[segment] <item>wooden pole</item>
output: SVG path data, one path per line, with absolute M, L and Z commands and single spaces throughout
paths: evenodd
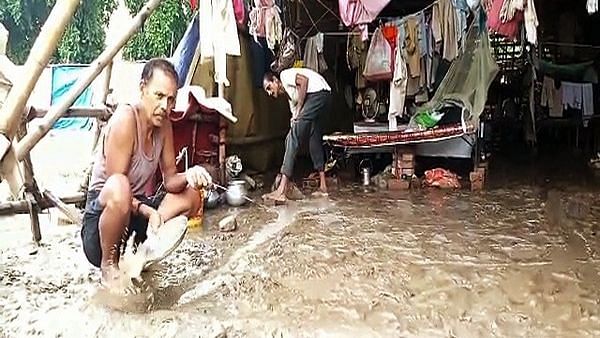
M 104 81 L 102 90 L 101 95 L 101 103 L 106 106 L 108 96 L 110 89 L 110 85 L 113 63 L 112 59 L 107 66 L 104 71 Z M 98 144 L 104 123 L 102 119 L 96 117 L 96 128 L 92 145 L 91 153 L 94 153 Z M 80 191 L 87 192 L 89 187 L 89 181 L 91 180 L 91 176 L 93 168 L 93 160 L 89 163 L 80 186 Z
M 62 116 L 69 117 L 88 117 L 95 118 L 103 120 L 108 120 L 112 114 L 111 108 L 105 107 L 73 107 L 68 109 L 66 113 Z M 37 118 L 41 118 L 45 117 L 48 113 L 48 108 L 32 107 L 31 108 L 28 118 L 29 122 L 30 121 Z
M 219 179 L 222 184 L 226 184 L 226 167 L 225 163 L 226 159 L 226 130 L 227 124 L 226 120 L 222 117 L 220 117 L 219 130 L 219 157 L 218 155 L 219 163 L 219 172 L 220 176 Z M 225 87 L 223 83 L 218 83 L 218 97 L 224 99 L 225 93 Z
M 29 213 L 28 204 L 27 200 L 20 200 L 16 201 L 12 201 L 0 203 L 0 215 L 7 215 Z M 61 197 L 60 199 L 63 203 L 68 204 L 77 204 L 85 201 L 86 197 L 84 193 L 81 192 L 76 194 L 68 196 Z M 37 207 L 41 210 L 49 208 L 54 206 L 53 202 L 49 200 L 47 195 L 44 195 L 40 203 Z
M 29 154 L 27 154 L 22 162 L 24 169 L 24 181 L 26 185 L 25 196 L 24 196 L 27 203 L 29 213 L 31 222 L 31 229 L 34 242 L 35 242 L 38 246 L 42 238 L 39 219 L 39 213 L 41 210 L 38 205 L 37 201 L 42 199 L 39 193 L 39 189 L 33 173 L 33 165 Z M 17 132 L 17 138 L 22 139 L 27 132 L 27 121 L 26 116 L 23 116 L 21 125 Z
M 162 0 L 150 0 L 133 19 L 128 29 L 125 30 L 123 34 L 113 45 L 108 48 L 93 62 L 91 67 L 85 75 L 79 78 L 77 82 L 58 104 L 52 107 L 39 126 L 35 130 L 30 133 L 20 142 L 16 145 L 17 158 L 22 159 L 39 141 L 49 131 L 52 126 L 68 109 L 79 96 L 92 82 L 108 64 L 125 44 L 137 31 L 149 16 L 158 6 Z
M 20 121 L 20 117 L 35 85 L 52 55 L 68 24 L 73 16 L 80 0 L 58 0 L 52 10 L 34 43 L 24 67 L 24 72 L 15 83 L 0 111 L 0 137 L 4 138 L 9 141 L 0 142 L 0 159 L 2 159 L 8 150 Z

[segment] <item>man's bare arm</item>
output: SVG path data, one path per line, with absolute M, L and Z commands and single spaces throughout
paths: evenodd
M 307 93 L 309 79 L 305 76 L 297 73 L 295 81 L 297 89 L 298 96 L 297 99 L 297 105 L 296 105 L 298 113 L 299 118 L 302 113 L 304 104 Z
M 136 129 L 135 114 L 129 106 L 125 106 L 122 110 L 116 112 L 112 118 L 117 120 L 117 123 L 113 123 L 106 139 L 104 148 L 106 159 L 106 172 L 108 177 L 115 174 L 120 174 L 127 175 L 131 160 L 136 137 L 136 133 L 132 132 Z M 132 198 L 131 209 L 134 213 L 139 211 L 139 213 L 147 217 L 150 215 L 150 210 L 146 210 L 147 208 L 140 206 L 141 202 L 135 198 Z
M 177 173 L 173 136 L 172 126 L 171 122 L 167 120 L 161 130 L 164 138 L 164 144 L 161 157 L 161 168 L 165 190 L 170 193 L 180 193 L 187 187 L 187 181 L 184 173 Z

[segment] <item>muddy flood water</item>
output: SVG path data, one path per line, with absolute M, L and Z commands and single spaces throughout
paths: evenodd
M 140 295 L 133 295 L 119 304 L 96 290 L 100 274 L 87 263 L 80 246 L 79 225 L 56 226 L 43 214 L 43 246 L 32 247 L 27 215 L 0 218 L 0 336 L 13 337 L 423 337 L 600 337 L 600 273 L 599 236 L 600 196 L 590 189 L 556 190 L 524 185 L 507 188 L 494 188 L 483 192 L 426 190 L 389 192 L 349 185 L 341 187 L 327 198 L 303 200 L 269 210 L 248 205 L 239 209 L 223 207 L 208 213 L 203 230 L 191 230 L 178 250 L 166 259 L 158 270 L 146 276 L 148 285 Z M 217 222 L 222 216 L 238 213 L 238 230 L 226 233 L 219 232 Z

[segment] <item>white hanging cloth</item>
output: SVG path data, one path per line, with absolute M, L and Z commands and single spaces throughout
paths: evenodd
M 525 28 L 527 40 L 531 45 L 537 45 L 537 28 L 539 24 L 534 4 L 534 0 L 527 0 L 526 9 L 525 7 L 524 14 Z
M 587 4 L 586 7 L 589 15 L 596 13 L 598 10 L 598 0 L 587 0 Z
M 226 86 L 230 85 L 227 75 L 227 55 L 240 56 L 241 53 L 237 27 L 232 0 L 204 0 L 199 2 L 199 18 L 200 62 L 204 63 L 210 59 L 214 60 L 215 75 L 214 76 L 215 82 Z

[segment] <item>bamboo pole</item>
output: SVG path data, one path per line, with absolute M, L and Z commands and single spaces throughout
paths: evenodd
M 34 242 L 39 245 L 42 238 L 39 219 L 39 213 L 41 210 L 35 201 L 42 199 L 34 176 L 33 165 L 31 159 L 30 154 L 27 154 L 22 162 L 24 177 L 24 181 L 26 188 L 24 197 L 28 204 L 28 209 L 31 222 L 31 229 Z M 17 139 L 21 139 L 27 134 L 27 121 L 26 116 L 23 116 L 21 124 L 16 135 Z
M 101 95 L 101 103 L 106 106 L 108 96 L 110 89 L 110 84 L 112 73 L 113 63 L 112 59 L 107 66 L 104 71 L 104 81 L 102 90 Z M 94 153 L 97 147 L 102 131 L 104 125 L 104 121 L 100 118 L 96 118 L 96 127 L 94 135 L 94 139 L 92 145 L 91 153 Z M 87 192 L 89 187 L 89 183 L 91 179 L 91 175 L 93 170 L 93 159 L 88 165 L 85 172 L 84 177 L 80 185 L 80 191 Z
M 39 36 L 37 37 L 24 66 L 24 72 L 15 83 L 0 111 L 0 137 L 4 138 L 9 141 L 0 142 L 0 160 L 10 148 L 10 144 L 18 127 L 19 119 L 33 89 L 54 51 L 76 9 L 79 4 L 80 0 L 58 0 L 54 6 L 48 18 L 41 29 Z
M 90 68 L 84 76 L 80 77 L 73 87 L 58 104 L 52 107 L 39 126 L 25 137 L 16 147 L 17 158 L 22 159 L 39 141 L 44 136 L 45 136 L 52 126 L 68 109 L 79 96 L 92 82 L 108 64 L 125 44 L 137 31 L 149 16 L 158 6 L 162 0 L 150 0 L 133 19 L 130 26 L 116 42 L 104 51 L 92 64 Z
M 95 118 L 103 120 L 108 120 L 112 114 L 111 108 L 105 107 L 73 107 L 68 109 L 66 113 L 62 116 L 67 117 L 88 117 Z M 29 114 L 28 119 L 30 121 L 37 118 L 41 118 L 45 117 L 48 113 L 48 108 L 32 107 Z
M 0 203 L 0 215 L 5 215 L 18 214 L 29 213 L 28 204 L 26 200 L 19 200 L 17 201 L 11 201 Z M 85 202 L 86 197 L 84 193 L 81 192 L 76 194 L 62 197 L 59 198 L 63 203 L 68 204 L 75 204 Z M 40 203 L 37 207 L 42 210 L 55 206 L 54 205 L 45 194 Z

